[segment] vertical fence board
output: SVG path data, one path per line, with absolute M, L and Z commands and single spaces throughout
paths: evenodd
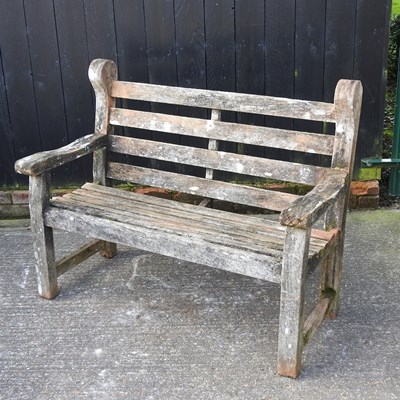
M 31 55 L 31 63 L 35 93 L 37 113 L 41 135 L 42 149 L 45 150 L 55 149 L 68 143 L 68 137 L 66 121 L 66 116 L 64 104 L 63 87 L 61 77 L 60 64 L 56 31 L 53 4 L 53 0 L 45 0 L 38 2 L 25 2 L 26 19 Z M 71 165 L 68 164 L 53 172 L 58 175 L 57 180 L 62 183 L 71 181 Z
M 217 2 L 212 0 L 205 0 L 205 25 L 206 47 L 206 63 L 207 85 L 209 89 L 236 92 L 236 72 L 235 33 L 235 0 L 221 0 Z M 221 115 L 221 120 L 226 121 L 236 121 L 236 114 L 223 111 Z M 226 143 L 218 143 L 219 150 L 228 151 L 235 151 L 236 147 L 234 144 Z M 218 176 L 218 170 L 214 173 Z
M 325 1 L 317 0 L 296 0 L 296 24 L 295 47 L 295 90 L 294 97 L 310 100 L 323 100 L 324 69 L 325 29 L 326 7 Z M 315 132 L 321 132 L 323 128 L 320 123 L 305 121 L 294 121 L 294 129 Z M 313 155 L 298 153 L 293 153 L 290 156 L 293 161 L 298 162 L 317 163 L 321 162 L 321 157 Z
M 86 33 L 84 9 L 82 0 L 54 0 L 55 13 L 61 72 L 64 94 L 64 101 L 68 133 L 68 137 L 70 142 L 94 131 L 94 108 L 92 94 L 92 90 L 87 73 L 89 62 Z M 83 157 L 70 165 L 72 180 L 79 176 L 86 181 L 91 179 L 91 157 Z
M 297 0 L 296 5 L 296 21 L 295 66 L 295 98 L 301 98 L 313 100 L 321 100 L 323 96 L 323 76 L 324 58 L 325 24 L 320 22 L 325 20 L 325 2 L 320 0 Z
M 271 0 L 266 2 L 265 9 L 265 95 L 294 98 L 295 64 L 295 0 Z M 287 119 L 277 119 L 266 117 L 265 120 L 266 125 L 279 128 L 293 129 L 293 120 Z M 265 155 L 269 157 L 274 157 L 280 159 L 288 159 L 287 152 L 277 149 L 265 149 Z
M 15 161 L 11 124 L 9 116 L 8 103 L 4 75 L 1 51 L 0 48 L 0 144 L 0 185 L 10 186 L 16 184 L 14 170 L 13 166 Z
M 294 98 L 294 46 L 295 24 L 295 0 L 271 0 L 266 2 L 265 9 L 265 95 Z
M 39 126 L 36 111 L 36 104 L 32 78 L 29 45 L 25 22 L 25 14 L 22 0 L 14 1 L 0 0 L 0 10 L 8 10 L 0 13 L 0 42 L 5 84 L 8 97 L 8 107 L 13 136 L 15 155 L 16 159 L 41 150 L 41 144 Z M 27 185 L 28 178 L 15 174 L 15 181 L 19 183 Z M 0 175 L 1 183 L 4 184 L 4 178 Z
M 175 0 L 176 47 L 177 61 L 177 77 L 178 85 L 184 87 L 207 88 L 206 76 L 205 53 L 205 37 L 204 14 L 203 0 L 196 0 L 188 2 L 185 0 Z M 203 118 L 207 118 L 207 111 L 204 109 L 196 109 L 184 107 L 179 107 L 179 115 Z M 201 138 L 192 138 L 188 136 L 182 136 L 180 143 L 186 145 L 207 148 L 208 141 Z M 195 167 L 189 166 L 185 166 L 183 169 L 185 173 L 204 176 L 204 172 Z
M 235 7 L 236 50 L 236 88 L 238 92 L 257 94 L 264 94 L 265 65 L 264 60 L 265 33 L 264 30 L 264 0 L 256 0 L 249 2 L 245 0 L 236 0 Z M 248 115 L 239 114 L 237 117 L 238 122 L 249 124 L 264 125 L 264 116 Z M 238 145 L 237 152 L 257 156 L 264 156 L 264 150 L 258 146 L 244 145 Z
M 324 80 L 324 94 L 323 101 L 332 102 L 337 81 L 341 79 L 352 79 L 353 76 L 355 36 L 356 2 L 353 0 L 342 0 L 341 2 L 327 1 L 326 20 L 325 53 Z
M 115 23 L 116 35 L 116 42 L 118 58 L 118 69 L 119 79 L 127 81 L 148 82 L 148 76 L 146 46 L 145 24 L 144 13 L 144 0 L 114 0 Z M 150 111 L 150 106 L 146 103 L 129 100 L 121 100 L 122 107 L 133 108 L 145 111 Z M 140 138 L 148 138 L 149 132 L 135 129 L 123 128 L 123 135 L 126 136 Z M 149 161 L 141 158 L 135 158 L 134 162 L 140 166 L 149 166 Z M 113 155 L 113 160 L 126 158 L 121 155 Z
M 89 60 L 92 60 L 98 58 L 110 59 L 117 62 L 117 54 L 115 34 L 114 15 L 113 1 L 83 0 L 84 5 L 85 19 L 87 34 L 87 41 Z
M 356 38 L 355 42 L 354 69 L 354 77 L 364 82 L 364 90 L 362 112 L 356 157 L 358 161 L 362 156 L 366 157 L 377 156 L 381 155 L 381 149 L 382 141 L 380 137 L 383 127 L 384 107 L 384 96 L 386 84 L 385 71 L 387 64 L 387 49 L 388 43 L 387 39 L 388 21 L 390 17 L 390 2 L 384 3 L 377 1 L 359 0 L 357 4 Z M 359 167 L 359 163 L 356 162 L 355 168 Z
M 325 53 L 324 80 L 324 89 L 323 100 L 329 103 L 333 101 L 336 84 L 341 79 L 353 79 L 354 59 L 356 4 L 355 0 L 343 0 L 342 3 L 327 1 L 326 18 Z M 330 126 L 325 130 L 329 133 L 334 134 L 334 126 Z
M 31 62 L 36 101 L 42 144 L 42 148 L 45 150 L 53 149 L 68 144 L 68 136 L 66 126 L 63 91 L 59 61 L 58 46 L 55 25 L 53 5 L 52 0 L 44 0 L 36 3 L 32 2 L 25 2 L 26 18 L 29 42 L 31 51 Z
M 165 0 L 161 2 L 157 0 L 144 0 L 145 10 L 146 34 L 148 61 L 149 82 L 153 83 L 176 86 L 177 84 L 177 67 L 175 37 L 174 0 Z M 175 135 L 170 135 L 160 132 L 153 132 L 152 136 L 154 140 L 159 140 L 174 143 L 180 143 L 180 138 Z M 151 111 L 158 112 L 168 112 L 178 114 L 178 107 L 173 105 L 168 105 L 152 104 Z M 172 166 L 164 162 L 152 161 L 153 168 L 159 166 L 164 169 L 170 167 L 177 172 L 182 168 L 178 165 Z
M 114 0 L 115 22 L 118 62 L 119 76 L 121 80 L 141 82 L 148 82 L 145 27 L 144 14 L 144 0 Z

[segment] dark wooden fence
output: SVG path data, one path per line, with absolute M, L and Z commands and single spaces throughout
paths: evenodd
M 57 147 L 93 131 L 93 98 L 87 76 L 88 63 L 95 58 L 109 58 L 118 62 L 120 79 L 193 87 L 332 101 L 335 83 L 341 78 L 361 79 L 365 88 L 364 103 L 357 159 L 380 154 L 383 118 L 386 58 L 391 0 L 84 0 L 0 0 L 0 186 L 26 184 L 26 179 L 13 173 L 14 160 L 31 153 Z M 54 182 L 60 184 L 79 182 L 89 177 L 81 174 L 83 162 L 60 171 Z

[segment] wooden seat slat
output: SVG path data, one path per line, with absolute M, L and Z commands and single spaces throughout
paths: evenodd
M 95 236 L 103 240 L 116 242 L 152 252 L 192 262 L 210 266 L 218 265 L 220 269 L 274 282 L 280 282 L 279 262 L 271 256 L 252 252 L 245 252 L 241 249 L 211 243 L 204 241 L 196 242 L 196 246 L 193 246 L 194 240 L 183 235 L 173 234 L 166 235 L 164 231 L 153 230 L 136 224 L 129 223 L 126 215 L 119 218 L 111 211 L 109 216 L 116 219 L 111 221 L 103 216 L 87 215 L 82 212 L 52 207 L 44 213 L 44 220 L 48 226 L 79 233 L 83 231 L 89 236 Z M 193 251 L 187 252 L 188 247 L 193 247 Z
M 86 183 L 81 187 L 91 192 L 95 195 L 104 196 L 110 196 L 117 201 L 130 202 L 134 202 L 135 206 L 145 208 L 150 207 L 163 208 L 165 213 L 170 211 L 175 216 L 178 212 L 182 217 L 190 219 L 193 214 L 193 205 L 175 201 L 165 201 L 165 199 L 151 196 L 145 196 L 132 192 L 125 191 L 91 183 Z M 261 234 L 268 231 L 268 235 L 275 235 L 280 239 L 285 236 L 286 230 L 277 220 L 251 215 L 245 215 L 228 212 L 219 212 L 217 219 L 214 209 L 200 207 L 196 207 L 196 215 L 200 217 L 204 220 L 210 220 L 223 225 L 226 219 L 228 224 L 235 223 L 237 229 L 245 232 L 248 231 Z M 330 241 L 334 232 L 317 229 L 312 229 L 311 236 L 312 241 L 317 247 L 322 248 L 326 243 Z
M 161 205 L 144 204 L 139 201 L 132 201 L 132 198 L 119 199 L 117 210 L 122 213 L 128 213 L 130 217 L 135 219 L 136 223 L 147 224 L 158 223 L 161 230 L 164 222 L 169 229 L 172 223 L 193 234 L 202 233 L 213 238 L 221 237 L 231 242 L 232 237 L 236 239 L 230 244 L 239 247 L 244 243 L 250 248 L 267 254 L 281 256 L 285 234 L 280 230 L 278 222 L 263 220 L 259 225 L 251 227 L 244 224 L 238 225 L 235 219 L 229 218 L 232 214 L 214 210 L 211 217 L 205 218 L 198 207 L 190 206 L 186 213 L 179 207 L 175 207 L 178 202 L 170 201 L 170 207 L 165 207 L 165 202 Z M 51 204 L 61 207 L 77 207 L 90 213 L 92 208 L 106 211 L 115 207 L 115 198 L 119 196 L 117 192 L 111 199 L 109 195 L 102 195 L 97 191 L 79 189 L 61 198 L 54 199 Z M 327 244 L 329 240 L 321 240 L 312 238 L 310 245 L 310 256 L 317 255 Z M 221 214 L 225 214 L 226 220 L 220 218 Z M 234 223 L 236 229 L 231 231 Z

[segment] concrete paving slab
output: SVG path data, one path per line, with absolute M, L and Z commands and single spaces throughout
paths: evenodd
M 49 301 L 37 297 L 30 230 L 23 227 L 0 228 L 0 399 L 312 399 L 400 399 L 400 309 L 398 297 L 400 278 L 400 211 L 356 212 L 349 214 L 345 255 L 345 265 L 341 313 L 336 321 L 327 321 L 305 349 L 303 373 L 298 381 L 275 375 L 279 298 L 279 287 L 273 284 L 123 247 L 114 259 L 107 260 L 95 255 L 80 267 L 61 277 L 62 291 L 56 299 Z M 79 236 L 56 231 L 56 241 L 62 255 L 82 242 Z M 308 287 L 308 310 L 316 293 L 318 276 L 315 272 Z

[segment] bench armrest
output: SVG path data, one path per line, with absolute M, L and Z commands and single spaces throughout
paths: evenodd
M 282 211 L 280 217 L 280 222 L 282 225 L 306 229 L 316 222 L 327 209 L 339 199 L 346 187 L 346 181 L 348 176 L 347 172 L 339 170 L 330 170 L 311 191 L 304 196 L 295 200 L 290 206 Z
M 78 139 L 71 143 L 58 149 L 47 151 L 39 152 L 16 161 L 15 166 L 15 171 L 21 174 L 37 176 L 45 172 L 81 157 L 94 151 L 106 146 L 107 140 L 107 135 L 101 134 L 91 134 Z

